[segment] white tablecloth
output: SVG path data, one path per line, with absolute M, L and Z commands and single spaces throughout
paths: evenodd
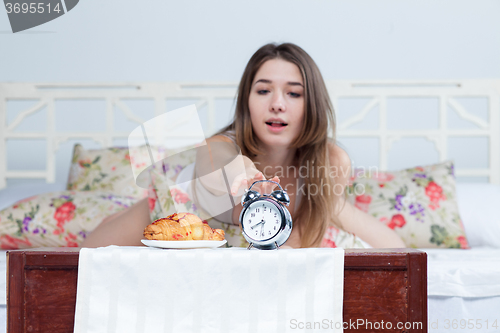
M 94 249 L 82 249 L 80 253 L 75 321 L 75 332 L 183 332 L 296 332 L 315 324 L 316 329 L 306 331 L 342 332 L 343 277 L 344 253 L 343 249 L 285 249 L 270 251 L 249 250 L 237 248 L 182 250 L 167 250 L 142 247 L 110 247 Z

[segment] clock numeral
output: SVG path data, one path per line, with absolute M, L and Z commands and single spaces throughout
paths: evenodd
M 271 231 L 269 231 L 268 234 L 271 235 Z
M 266 211 L 266 207 L 264 205 L 263 211 L 265 212 Z
M 251 224 L 251 220 L 249 218 L 248 223 Z
M 280 223 L 279 222 L 279 220 L 276 220 L 276 224 Z
M 264 232 L 263 233 L 262 231 L 261 236 L 264 236 Z
M 274 213 L 274 217 L 277 217 L 277 213 Z
M 251 213 L 251 217 L 255 217 L 255 213 Z
M 257 213 L 261 211 L 260 210 L 259 208 L 256 208 L 256 211 Z
M 276 226 L 274 226 L 274 230 L 276 230 Z

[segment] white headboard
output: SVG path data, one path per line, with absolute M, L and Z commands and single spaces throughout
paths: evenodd
M 98 142 L 103 146 L 111 146 L 114 139 L 127 138 L 130 132 L 115 130 L 113 124 L 114 110 L 119 109 L 131 121 L 140 124 L 148 120 L 139 118 L 123 101 L 133 99 L 148 99 L 154 101 L 154 115 L 165 113 L 169 101 L 186 99 L 197 100 L 197 108 L 207 107 L 207 115 L 205 127 L 208 135 L 215 133 L 222 125 L 216 123 L 216 100 L 221 99 L 231 99 L 235 97 L 237 84 L 233 82 L 202 83 L 148 82 L 128 82 L 126 83 L 0 83 L 0 188 L 5 187 L 7 178 L 43 178 L 50 183 L 55 181 L 55 153 L 60 144 L 68 140 L 76 138 L 83 139 L 87 138 Z M 490 183 L 500 184 L 500 80 L 467 80 L 458 81 L 328 81 L 327 84 L 335 109 L 339 108 L 339 101 L 345 98 L 363 98 L 366 104 L 357 111 L 351 111 L 348 117 L 338 124 L 337 136 L 353 138 L 375 138 L 379 139 L 378 166 L 381 170 L 387 170 L 388 162 L 387 154 L 393 143 L 402 138 L 413 137 L 425 138 L 433 142 L 438 153 L 440 162 L 448 159 L 448 139 L 455 137 L 486 137 L 488 141 L 488 166 L 483 168 L 456 168 L 456 176 L 487 176 Z M 388 122 L 387 100 L 394 97 L 415 98 L 436 98 L 439 102 L 439 128 L 422 130 L 404 130 L 392 129 L 387 126 Z M 59 100 L 104 100 L 106 105 L 105 112 L 106 125 L 105 130 L 99 133 L 71 132 L 56 132 L 55 127 L 55 103 Z M 10 139 L 46 139 L 46 169 L 41 171 L 27 170 L 7 170 L 7 155 L 6 142 Z M 39 112 L 42 108 L 46 108 L 46 130 L 37 132 L 15 131 L 27 116 Z M 480 97 L 487 100 L 488 110 L 487 121 L 466 109 L 457 99 L 464 97 Z M 15 119 L 7 123 L 7 101 L 37 100 L 36 105 L 19 113 Z M 447 127 L 447 110 L 450 106 L 461 118 L 477 126 L 473 129 L 452 129 Z M 350 127 L 363 121 L 374 107 L 378 107 L 378 129 L 354 129 Z M 185 133 L 184 137 L 189 137 L 191 133 Z

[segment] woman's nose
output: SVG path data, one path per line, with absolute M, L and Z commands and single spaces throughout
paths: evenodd
M 280 94 L 276 94 L 273 98 L 271 104 L 271 111 L 278 112 L 287 110 L 286 109 L 285 104 L 283 99 L 281 95 Z

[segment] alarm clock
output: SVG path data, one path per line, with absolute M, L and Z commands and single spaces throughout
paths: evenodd
M 260 180 L 253 183 L 241 198 L 243 209 L 240 214 L 239 219 L 242 229 L 243 236 L 249 243 L 248 249 L 255 248 L 264 250 L 277 249 L 286 242 L 290 235 L 292 230 L 292 220 L 291 215 L 286 207 L 291 203 L 288 195 L 277 182 L 269 180 Z M 256 191 L 252 190 L 252 187 L 259 182 L 272 182 L 279 186 L 280 190 L 273 191 L 272 193 L 263 195 Z

